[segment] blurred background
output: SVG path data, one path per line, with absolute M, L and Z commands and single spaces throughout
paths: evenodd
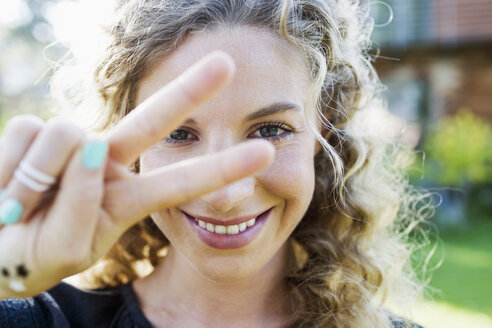
M 431 267 L 442 259 L 442 264 L 432 272 L 430 285 L 438 290 L 418 306 L 413 318 L 426 327 L 492 327 L 492 40 L 492 0 L 387 0 L 371 2 L 371 13 L 377 25 L 373 35 L 373 52 L 375 56 L 375 66 L 382 81 L 387 87 L 388 108 L 396 115 L 406 120 L 401 140 L 420 151 L 408 174 L 415 185 L 424 187 L 433 192 L 438 206 L 432 222 L 436 226 L 441 240 Z
M 415 160 L 408 173 L 413 184 L 426 188 L 433 193 L 438 206 L 431 222 L 437 229 L 439 238 L 434 240 L 439 244 L 434 261 L 430 285 L 436 290 L 419 303 L 412 315 L 414 320 L 425 327 L 436 328 L 473 327 L 492 328 L 492 202 L 492 0 L 398 0 L 364 1 L 376 23 L 371 54 L 382 81 L 388 87 L 385 93 L 390 111 L 401 120 L 401 141 L 417 150 Z M 104 21 L 112 1 L 82 0 L 76 1 L 4 0 L 0 2 L 0 131 L 8 119 L 21 113 L 34 113 L 44 118 L 56 115 L 50 110 L 55 104 L 50 100 L 48 83 L 53 65 L 65 55 L 69 46 L 81 56 L 90 56 L 92 47 L 98 40 L 93 38 L 87 22 Z

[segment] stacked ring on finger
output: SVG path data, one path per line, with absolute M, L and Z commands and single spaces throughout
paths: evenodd
M 56 182 L 55 178 L 47 174 L 42 172 L 34 167 L 24 160 L 23 160 L 18 167 L 14 173 L 14 177 L 20 182 L 30 189 L 37 192 L 45 192 Z

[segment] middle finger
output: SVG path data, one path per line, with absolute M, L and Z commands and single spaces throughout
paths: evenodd
M 173 128 L 185 120 L 201 104 L 209 99 L 231 80 L 235 69 L 233 60 L 224 52 L 216 51 L 206 56 L 195 64 L 176 79 L 161 89 L 143 102 L 129 114 L 123 118 L 115 128 L 109 134 L 110 151 L 109 156 L 114 160 L 127 166 L 136 159 L 141 153 L 171 132 Z

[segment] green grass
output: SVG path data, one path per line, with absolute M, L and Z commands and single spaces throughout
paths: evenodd
M 430 285 L 442 292 L 434 294 L 434 299 L 439 302 L 443 302 L 459 308 L 483 313 L 492 318 L 492 218 L 470 222 L 467 226 L 440 230 L 440 236 L 443 242 L 443 247 L 438 253 L 444 252 L 443 264 L 433 272 Z

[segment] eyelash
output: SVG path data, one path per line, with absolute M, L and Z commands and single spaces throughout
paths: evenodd
M 273 127 L 278 128 L 284 130 L 284 132 L 278 135 L 270 137 L 254 137 L 269 140 L 275 142 L 279 141 L 292 135 L 296 131 L 285 123 L 281 122 L 263 122 L 256 127 L 253 133 L 255 133 L 262 128 L 267 127 Z M 169 136 L 164 140 L 166 143 L 177 144 L 192 141 L 197 139 L 196 137 L 193 139 L 179 140 L 173 139 Z M 192 132 L 183 128 L 178 129 L 173 131 L 173 132 L 177 131 L 182 130 L 188 133 L 192 134 Z
M 295 132 L 293 128 L 292 128 L 286 124 L 281 122 L 264 122 L 255 128 L 254 132 L 256 132 L 265 127 L 273 127 L 281 129 L 285 131 L 286 132 L 281 133 L 278 135 L 271 137 L 259 137 L 257 138 L 266 139 L 274 142 L 279 141 L 290 136 Z

